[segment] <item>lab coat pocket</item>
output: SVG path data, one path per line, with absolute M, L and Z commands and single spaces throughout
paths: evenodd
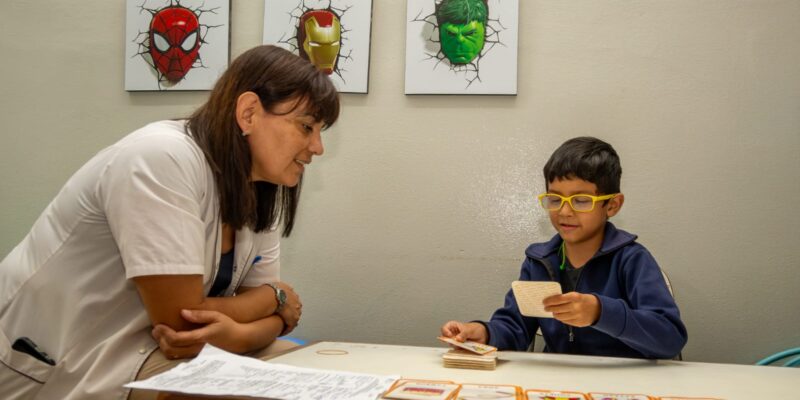
M 0 361 L 3 365 L 0 368 L 0 393 L 9 393 L 8 389 L 13 393 L 18 393 L 14 390 L 31 390 L 35 391 L 48 380 L 55 367 L 44 362 L 26 353 L 14 350 L 12 346 L 11 342 L 4 332 L 0 331 Z

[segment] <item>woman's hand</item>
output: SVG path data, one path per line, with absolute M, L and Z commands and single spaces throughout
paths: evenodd
M 286 301 L 282 307 L 277 312 L 283 320 L 286 326 L 281 334 L 284 335 L 289 333 L 298 325 L 302 312 L 302 304 L 299 297 L 290 285 L 284 282 L 279 282 L 275 284 L 280 287 L 286 293 Z
M 208 343 L 231 352 L 240 353 L 248 351 L 245 340 L 242 340 L 243 332 L 243 325 L 236 322 L 224 314 L 216 311 L 204 310 L 184 310 L 180 311 L 182 317 L 189 322 L 203 326 L 197 329 L 178 332 L 166 325 L 162 324 L 157 325 L 152 331 L 152 336 L 158 343 L 161 350 L 167 358 L 174 359 L 193 357 L 197 355 L 205 344 Z

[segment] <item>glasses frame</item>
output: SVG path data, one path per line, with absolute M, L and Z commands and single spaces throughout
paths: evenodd
M 560 211 L 566 201 L 574 212 L 593 212 L 595 205 L 598 201 L 603 201 L 611 199 L 619 195 L 619 193 L 597 196 L 586 194 L 575 194 L 567 197 L 552 193 L 543 193 L 537 196 L 540 205 L 547 211 Z M 572 199 L 579 196 L 588 197 L 592 199 L 592 207 L 588 210 L 576 210 L 572 202 Z M 555 196 L 560 198 L 561 202 L 557 208 L 550 208 L 546 207 L 543 200 L 547 196 Z

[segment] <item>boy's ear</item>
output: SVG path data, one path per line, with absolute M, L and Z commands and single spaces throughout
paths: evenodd
M 248 134 L 252 131 L 253 123 L 253 119 L 261 104 L 259 97 L 253 92 L 249 91 L 243 93 L 237 98 L 235 114 L 237 123 L 244 135 Z
M 608 200 L 608 204 L 606 206 L 607 212 L 607 216 L 610 218 L 617 214 L 620 210 L 624 202 L 624 196 L 621 192 L 613 198 Z

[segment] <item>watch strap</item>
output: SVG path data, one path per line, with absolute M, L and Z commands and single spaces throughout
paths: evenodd
M 280 310 L 282 308 L 286 301 L 286 297 L 284 291 L 275 284 L 273 283 L 267 283 L 267 285 L 271 287 L 275 292 L 276 306 L 276 312 Z

